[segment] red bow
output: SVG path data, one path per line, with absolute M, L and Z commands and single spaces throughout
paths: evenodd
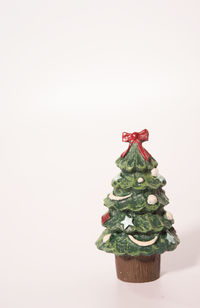
M 149 134 L 147 129 L 144 129 L 144 130 L 138 133 L 137 132 L 131 133 L 133 134 L 124 132 L 122 134 L 122 141 L 125 142 L 129 142 L 129 146 L 127 150 L 121 154 L 121 157 L 124 158 L 126 154 L 127 154 L 132 144 L 136 143 L 138 147 L 138 149 L 140 153 L 144 158 L 147 162 L 151 155 L 142 147 L 142 142 L 147 141 L 148 139 Z
M 110 213 L 108 212 L 101 217 L 102 224 L 104 224 L 110 217 Z

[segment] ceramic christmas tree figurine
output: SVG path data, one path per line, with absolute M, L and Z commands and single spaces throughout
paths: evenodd
M 129 143 L 128 149 L 117 159 L 116 164 L 121 170 L 120 174 L 112 180 L 113 191 L 104 199 L 104 205 L 109 209 L 102 217 L 102 224 L 106 228 L 99 238 L 96 242 L 98 248 L 107 252 L 115 254 L 117 275 L 120 280 L 131 282 L 145 282 L 157 279 L 160 275 L 160 255 L 166 251 L 174 250 L 179 243 L 179 240 L 175 230 L 172 226 L 174 222 L 172 214 L 164 209 L 169 202 L 162 187 L 166 184 L 166 180 L 158 172 L 156 160 L 143 148 L 142 143 L 148 140 L 148 132 L 146 129 L 138 133 L 123 133 L 122 140 Z

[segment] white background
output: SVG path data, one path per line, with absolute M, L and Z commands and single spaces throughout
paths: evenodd
M 199 289 L 200 277 L 200 208 L 199 172 L 200 168 L 199 80 L 200 74 L 200 2 L 179 0 L 161 1 L 141 0 L 119 1 L 115 0 L 11 1 L 1 1 L 0 20 L 0 202 L 0 307 L 5 308 L 75 308 L 158 307 L 199 307 L 200 295 Z M 111 190 L 111 180 L 119 171 L 114 162 L 126 148 L 127 144 L 121 142 L 121 132 L 139 131 L 145 128 L 149 130 L 150 138 L 145 147 L 159 163 L 159 171 L 167 180 L 166 192 L 171 202 L 166 208 L 174 214 L 176 228 L 182 242 L 175 251 L 162 254 L 162 277 L 154 282 L 143 284 L 127 284 L 116 279 L 114 256 L 97 250 L 94 243 L 103 230 L 99 219 L 106 211 L 102 201 Z

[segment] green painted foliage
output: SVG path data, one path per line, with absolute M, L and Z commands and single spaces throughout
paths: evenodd
M 156 254 L 160 254 L 166 251 L 174 250 L 179 243 L 180 242 L 173 227 L 171 229 L 161 233 L 155 233 L 148 237 L 144 235 L 143 236 L 139 235 L 136 237 L 140 240 L 146 241 L 152 239 L 157 235 L 158 239 L 155 244 L 145 247 L 141 247 L 134 243 L 129 239 L 128 234 L 121 232 L 122 233 L 113 232 L 111 235 L 110 240 L 103 244 L 103 239 L 106 234 L 109 234 L 109 230 L 107 229 L 103 232 L 99 238 L 96 243 L 97 247 L 101 250 L 119 255 L 126 255 L 137 256 L 142 255 L 146 256 Z
M 130 149 L 129 151 L 123 159 L 121 156 L 116 160 L 116 164 L 122 171 L 123 172 L 128 173 L 132 173 L 136 171 L 142 172 L 146 170 L 150 170 L 157 167 L 158 164 L 154 158 L 152 157 L 149 158 L 148 162 L 143 158 L 139 152 L 136 144 L 133 144 Z
M 111 210 L 109 211 L 110 215 L 110 218 L 104 223 L 104 227 L 105 227 L 112 232 L 119 232 L 121 231 L 129 234 L 142 233 L 154 233 L 162 231 L 160 230 L 170 229 L 172 225 L 173 221 L 174 220 L 171 220 L 167 219 L 165 210 L 164 212 L 163 210 L 162 216 L 159 212 L 157 213 L 148 213 L 140 215 L 134 213 L 130 211 L 125 213 L 117 210 Z M 126 228 L 124 228 L 123 221 L 125 217 L 126 216 L 127 216 L 132 219 L 133 226 L 131 225 Z
M 166 180 L 162 177 L 154 177 L 152 176 L 150 171 L 142 173 L 140 172 L 136 172 L 133 174 L 126 174 L 120 173 L 120 175 L 112 180 L 112 185 L 114 189 L 114 194 L 121 196 L 125 195 L 133 191 L 142 191 L 147 189 L 151 189 L 156 190 L 161 187 L 162 187 L 166 184 Z M 143 179 L 143 182 L 141 183 L 138 182 L 138 179 Z
M 97 247 L 101 250 L 119 255 L 126 255 L 137 256 L 142 255 L 146 256 L 154 254 L 160 254 L 166 251 L 174 250 L 179 243 L 179 240 L 175 230 L 171 225 L 175 222 L 163 208 L 170 202 L 162 188 L 166 183 L 165 177 L 152 175 L 151 170 L 157 167 L 157 163 L 151 156 L 148 161 L 143 158 L 138 149 L 136 144 L 133 144 L 124 158 L 118 158 L 116 164 L 121 170 L 120 174 L 112 180 L 113 192 L 104 199 L 104 205 L 108 208 L 110 216 L 102 225 L 106 228 L 96 242 Z M 122 200 L 115 200 L 115 197 L 124 197 L 131 195 Z M 152 194 L 155 201 L 149 200 Z M 153 243 L 148 241 L 155 239 Z
M 141 191 L 143 192 L 137 192 L 133 191 L 131 196 L 125 200 L 119 201 L 110 200 L 109 195 L 104 199 L 104 205 L 109 208 L 112 209 L 112 208 L 123 211 L 125 210 L 129 210 L 137 213 L 140 212 L 154 212 L 160 208 L 168 204 L 169 202 L 168 198 L 166 197 L 165 192 L 161 189 L 159 189 L 155 191 L 151 190 Z M 153 194 L 157 197 L 158 201 L 157 203 L 153 205 L 149 205 L 147 202 L 148 195 L 151 195 L 149 194 Z

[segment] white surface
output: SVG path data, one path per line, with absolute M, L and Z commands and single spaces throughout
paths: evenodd
M 199 239 L 200 235 L 199 153 L 200 127 L 199 123 L 200 31 L 200 2 L 192 0 L 154 1 L 149 0 L 135 1 L 92 0 L 88 1 L 19 1 L 2 1 L 0 24 L 1 39 L 0 58 L 0 210 L 0 307 L 5 308 L 69 308 L 162 307 L 199 307 L 200 259 Z M 120 282 L 116 278 L 113 256 L 97 250 L 93 244 L 102 231 L 100 218 L 106 211 L 102 201 L 111 190 L 111 180 L 119 171 L 114 162 L 129 144 L 121 142 L 121 132 L 139 131 L 146 128 L 150 131 L 150 139 L 143 145 L 159 161 L 159 169 L 168 181 L 166 192 L 171 202 L 167 207 L 175 216 L 175 226 L 181 239 L 181 245 L 173 252 L 162 255 L 162 275 L 159 280 L 148 284 L 137 285 Z

